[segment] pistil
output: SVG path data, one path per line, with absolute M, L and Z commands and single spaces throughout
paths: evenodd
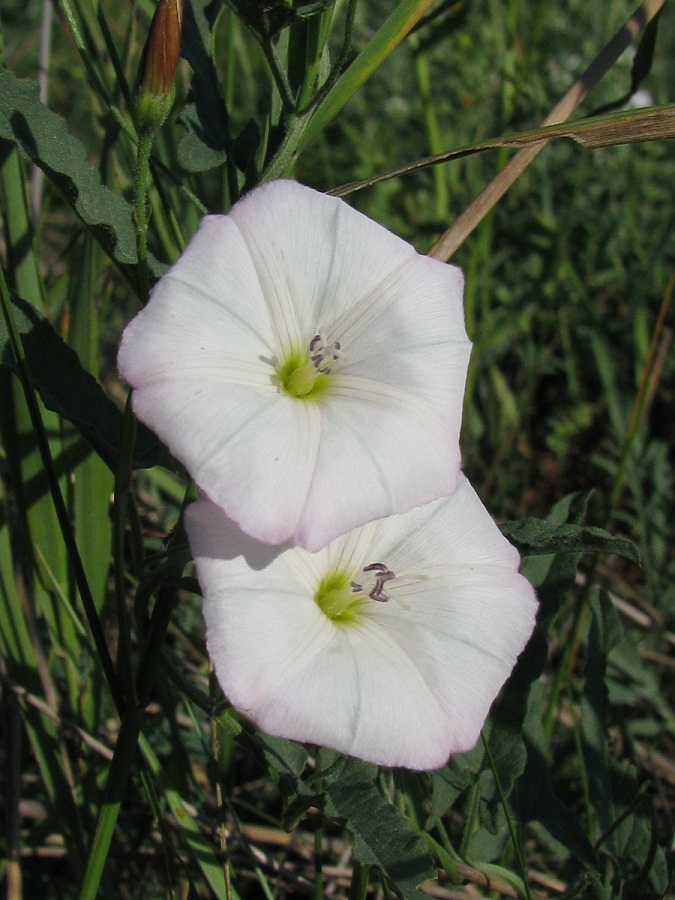
M 340 341 L 325 345 L 321 336 L 318 334 L 310 341 L 308 354 L 292 354 L 281 367 L 278 374 L 280 384 L 285 393 L 298 399 L 305 399 L 318 396 L 325 391 L 328 385 L 328 377 L 331 373 L 334 364 L 340 357 Z
M 356 598 L 352 590 L 346 575 L 336 574 L 327 578 L 323 579 L 315 595 L 315 601 L 324 614 L 337 624 L 344 624 L 355 621 L 358 616 L 358 611 L 362 602 L 361 598 Z

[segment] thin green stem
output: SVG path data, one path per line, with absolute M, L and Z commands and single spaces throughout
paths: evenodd
M 468 809 L 465 815 L 465 819 L 462 837 L 459 849 L 460 858 L 466 859 L 470 842 L 476 828 L 476 824 L 480 799 L 480 791 L 478 783 L 474 783 L 469 792 L 468 805 Z
M 618 502 L 623 487 L 631 451 L 649 394 L 648 389 L 651 382 L 654 365 L 657 356 L 657 352 L 675 283 L 675 274 L 670 279 L 663 298 L 657 319 L 637 394 L 634 401 L 630 420 L 624 440 L 618 468 L 610 498 L 606 527 L 608 526 Z
M 235 807 L 228 795 L 223 792 L 223 800 L 231 817 L 240 840 L 245 850 L 250 856 L 253 870 L 255 873 L 266 900 L 274 900 L 274 896 L 267 879 L 261 868 L 257 863 L 255 854 L 247 837 Z
M 586 583 L 580 595 L 576 601 L 570 639 L 565 642 L 562 657 L 558 664 L 544 718 L 543 727 L 546 743 L 550 743 L 552 735 L 556 711 L 559 707 L 558 703 L 568 677 L 571 666 L 571 661 L 576 655 L 580 637 L 586 618 L 588 594 L 594 579 L 597 557 L 595 555 L 591 561 Z
M 138 700 L 127 705 L 122 716 L 120 729 L 107 780 L 106 789 L 79 894 L 79 900 L 93 900 L 97 897 L 100 883 L 132 765 L 134 761 L 145 714 L 144 710 L 149 700 L 152 683 L 176 597 L 176 581 L 170 581 L 163 585 L 159 592 L 152 615 L 136 677 L 134 693 Z
M 515 826 L 507 803 L 507 799 L 503 791 L 500 778 L 491 753 L 488 742 L 481 731 L 481 738 L 495 781 L 501 804 L 505 814 L 507 825 L 520 871 L 527 900 L 534 900 L 528 881 L 527 871 Z
M 572 732 L 576 754 L 576 758 L 582 790 L 584 804 L 589 831 L 593 828 L 593 824 L 596 820 L 590 795 L 589 784 L 589 777 L 583 748 L 579 722 L 576 716 L 574 700 L 569 684 L 567 686 L 567 693 L 572 722 Z
M 261 45 L 280 95 L 285 113 L 289 115 L 295 112 L 296 106 L 291 86 L 289 82 L 287 74 L 277 52 L 276 47 L 270 36 L 261 42 Z
M 349 891 L 348 900 L 365 900 L 367 894 L 369 878 L 369 871 L 367 867 L 356 861 L 353 864 Z
M 109 771 L 104 798 L 100 810 L 84 876 L 81 883 L 78 900 L 94 900 L 98 895 L 100 883 L 126 787 L 131 767 L 136 756 L 137 744 L 144 715 L 143 709 L 131 706 L 126 709 L 122 718 L 113 758 Z
M 136 430 L 136 421 L 132 411 L 130 393 L 127 398 L 123 419 L 120 446 L 115 472 L 113 518 L 113 563 L 118 629 L 118 672 L 125 689 L 125 693 L 130 702 L 136 702 L 132 672 L 131 641 L 131 628 L 127 608 L 124 570 L 125 548 L 125 513 L 128 507 L 127 500 L 131 490 L 131 459 Z
M 136 679 L 136 691 L 140 703 L 144 705 L 149 701 L 151 687 L 176 599 L 177 593 L 177 580 L 172 579 L 164 584 L 159 590 L 144 643 L 144 648 L 139 664 Z
M 420 46 L 417 36 L 413 35 L 409 39 L 414 48 L 415 73 L 422 104 L 423 116 L 429 150 L 432 155 L 441 152 L 443 145 L 434 103 L 431 91 L 431 81 L 426 57 Z M 449 217 L 448 189 L 445 170 L 441 167 L 433 167 L 432 174 L 434 183 L 435 203 L 434 215 L 441 221 L 446 221 Z
M 20 379 L 25 396 L 42 463 L 75 581 L 103 670 L 117 708 L 122 708 L 123 698 L 94 600 L 90 590 L 83 564 L 72 530 L 68 513 L 55 470 L 48 439 L 33 386 L 18 328 L 15 321 L 10 296 L 2 266 L 0 266 L 0 299 L 12 349 L 21 375 Z
M 306 147 L 326 126 L 373 73 L 393 51 L 431 6 L 434 0 L 402 0 L 364 48 L 357 58 L 344 72 L 339 73 L 336 81 L 325 94 L 321 93 L 314 109 L 312 120 L 303 137 L 302 150 Z
M 314 16 L 306 22 L 297 23 L 304 28 L 304 71 L 302 75 L 302 82 L 298 91 L 296 105 L 298 109 L 302 109 L 310 102 L 319 73 L 321 59 L 324 47 L 328 34 L 328 29 L 332 16 L 332 9 L 329 9 L 319 16 Z
M 140 136 L 137 148 L 136 163 L 134 173 L 134 207 L 139 279 L 139 287 L 140 297 L 143 304 L 147 301 L 149 289 L 149 276 L 147 260 L 147 232 L 148 224 L 147 193 L 148 183 L 150 176 L 149 162 L 153 141 L 153 133 L 145 133 Z
M 314 900 L 323 900 L 324 896 L 323 883 L 323 827 L 320 821 L 315 829 L 314 836 Z
M 288 120 L 286 134 L 281 144 L 260 177 L 260 183 L 283 177 L 287 170 L 292 164 L 298 148 L 310 118 L 309 114 L 299 118 L 295 117 Z
M 71 35 L 93 85 L 106 107 L 122 130 L 135 142 L 137 138 L 135 129 L 129 118 L 124 116 L 115 103 L 107 87 L 100 76 L 92 61 L 90 53 L 83 39 L 71 6 L 67 0 L 58 0 L 60 9 L 69 27 Z
M 336 83 L 346 62 L 353 37 L 355 16 L 358 0 L 349 0 L 345 25 L 343 41 L 339 54 L 325 82 L 320 89 L 309 101 L 306 106 L 303 106 L 304 100 L 300 100 L 298 107 L 301 115 L 313 110 L 321 104 Z
M 118 86 L 128 108 L 132 108 L 132 100 L 130 88 L 127 82 L 123 64 L 120 58 L 112 35 L 99 0 L 94 0 L 94 8 L 97 21 L 101 30 L 106 49 L 110 58 L 117 80 Z

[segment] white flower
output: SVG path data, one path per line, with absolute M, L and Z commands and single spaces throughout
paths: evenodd
M 293 182 L 279 181 L 258 188 L 233 207 L 227 216 L 206 216 L 182 257 L 156 285 L 148 305 L 125 329 L 118 359 L 120 373 L 134 389 L 133 408 L 186 467 L 201 489 L 250 535 L 277 545 L 290 539 L 313 551 L 362 523 L 424 503 L 453 492 L 460 463 L 459 436 L 464 385 L 470 350 L 463 322 L 461 271 L 416 253 L 412 247 L 342 202 Z
M 461 472 L 455 494 L 407 512 L 366 524 L 314 554 L 297 547 L 275 548 L 247 537 L 216 505 L 204 499 L 187 508 L 185 522 L 202 590 L 208 649 L 224 693 L 234 706 L 251 716 L 261 729 L 273 735 L 315 743 L 383 765 L 428 769 L 443 765 L 451 753 L 470 749 L 476 742 L 488 710 L 532 632 L 537 604 L 532 586 L 518 572 L 519 554 L 503 537 Z

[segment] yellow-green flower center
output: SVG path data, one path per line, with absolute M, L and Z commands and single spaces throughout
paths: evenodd
M 386 603 L 391 598 L 384 591 L 384 585 L 395 578 L 395 574 L 383 563 L 372 563 L 362 568 L 358 583 L 342 573 L 335 573 L 322 580 L 315 595 L 315 601 L 325 615 L 337 624 L 344 624 L 357 621 L 362 607 L 369 599 Z
M 324 614 L 337 624 L 347 624 L 358 620 L 359 610 L 365 601 L 363 595 L 355 593 L 350 584 L 349 578 L 346 574 L 336 573 L 322 580 L 315 595 L 315 601 Z
M 292 351 L 277 369 L 277 376 L 281 390 L 288 395 L 297 399 L 316 399 L 325 394 L 330 384 L 330 377 L 333 363 L 338 360 L 340 352 L 340 342 L 325 346 L 320 335 L 316 335 L 310 343 L 307 351 Z

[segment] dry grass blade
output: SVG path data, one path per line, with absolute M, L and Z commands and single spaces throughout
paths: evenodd
M 675 138 L 675 104 L 643 110 L 623 111 L 619 113 L 586 119 L 570 125 L 544 126 L 531 131 L 517 133 L 506 137 L 489 140 L 433 155 L 362 180 L 348 183 L 328 191 L 328 195 L 342 197 L 362 189 L 421 169 L 500 148 L 528 150 L 533 148 L 540 149 L 550 140 L 562 138 L 570 139 L 586 149 L 591 149 L 629 143 Z M 507 166 L 500 174 L 508 170 Z
M 585 98 L 593 87 L 597 84 L 661 9 L 666 0 L 645 0 L 548 115 L 543 122 L 544 126 L 560 124 L 566 120 Z M 519 151 L 468 208 L 461 214 L 453 224 L 436 242 L 429 251 L 430 256 L 447 261 L 522 173 L 545 145 L 545 140 Z

